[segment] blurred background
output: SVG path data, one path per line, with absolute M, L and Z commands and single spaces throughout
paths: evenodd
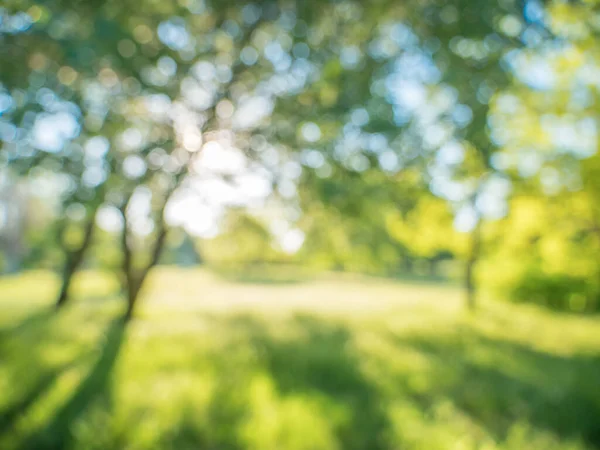
M 600 3 L 596 0 L 369 0 L 135 0 L 3 0 L 0 17 L 0 447 L 8 449 L 254 449 L 259 450 L 510 449 L 600 449 L 600 187 Z

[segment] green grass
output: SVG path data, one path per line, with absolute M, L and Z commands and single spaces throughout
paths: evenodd
M 293 284 L 234 284 L 203 271 L 161 269 L 150 279 L 138 317 L 125 328 L 118 319 L 124 305 L 113 293 L 117 285 L 109 277 L 85 273 L 78 281 L 73 304 L 58 316 L 49 309 L 58 283 L 48 273 L 32 273 L 0 280 L 0 449 L 66 449 L 347 450 L 452 449 L 575 450 L 600 448 L 600 321 L 595 318 L 564 316 L 534 308 L 486 301 L 475 317 L 463 313 L 460 291 L 450 287 L 411 285 L 388 281 L 337 276 Z

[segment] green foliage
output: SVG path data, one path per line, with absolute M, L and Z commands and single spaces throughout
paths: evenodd
M 217 266 L 236 265 L 240 266 L 258 264 L 276 260 L 282 254 L 274 248 L 274 238 L 267 228 L 266 224 L 259 219 L 240 211 L 231 211 L 224 220 L 222 234 L 212 239 L 205 239 L 201 246 L 208 261 Z
M 61 259 L 71 264 L 70 274 L 83 264 L 139 274 L 139 282 L 159 259 L 170 225 L 184 226 L 182 217 L 167 219 L 169 207 L 187 195 L 201 197 L 212 205 L 219 189 L 198 193 L 207 179 L 233 185 L 251 174 L 263 180 L 280 216 L 305 232 L 305 244 L 297 256 L 286 255 L 273 240 L 272 224 L 242 214 L 234 221 L 227 214 L 217 237 L 202 244 L 207 260 L 234 273 L 241 268 L 290 261 L 316 268 L 394 275 L 440 275 L 443 262 L 476 264 L 481 256 L 501 270 L 478 270 L 483 281 L 513 263 L 516 268 L 495 278 L 506 290 L 531 284 L 569 285 L 588 277 L 598 279 L 598 230 L 599 166 L 596 152 L 598 31 L 594 2 L 528 2 L 505 0 L 482 6 L 475 0 L 344 1 L 242 1 L 192 0 L 168 2 L 120 0 L 85 2 L 19 0 L 9 2 L 0 12 L 0 65 L 7 70 L 0 71 L 0 175 L 18 178 L 39 205 L 27 209 L 28 219 L 16 237 L 25 242 L 6 266 L 55 267 Z M 474 253 L 476 235 L 456 232 L 460 219 L 470 214 L 472 223 L 462 231 L 479 230 L 478 223 L 515 213 L 502 210 L 510 194 L 494 192 L 493 181 L 510 180 L 512 192 L 525 193 L 545 204 L 536 211 L 549 221 L 547 201 L 566 211 L 558 231 L 540 225 L 532 237 L 508 219 L 495 226 L 506 245 L 485 241 L 492 248 Z M 118 222 L 101 231 L 85 259 L 78 249 L 97 211 L 120 214 L 124 238 L 117 241 Z M 206 167 L 204 155 L 212 152 L 216 160 L 230 150 L 243 162 L 237 172 Z M 162 262 L 195 261 L 192 243 L 186 242 L 182 251 L 171 251 Z M 546 67 L 547 83 L 530 75 Z M 564 142 L 569 135 L 582 135 L 581 142 Z M 213 208 L 235 208 L 235 199 Z M 551 288 L 541 290 L 530 298 L 549 295 Z
M 553 309 L 583 313 L 597 311 L 600 294 L 597 281 L 599 272 L 598 247 L 598 235 L 595 231 L 586 193 L 576 192 L 542 198 L 531 195 L 515 195 L 511 203 L 511 214 L 506 218 L 489 226 L 485 231 L 487 250 L 480 272 L 482 282 L 506 298 L 521 302 L 529 302 L 547 306 Z
M 597 311 L 598 306 L 597 301 L 599 295 L 597 285 L 594 281 L 587 278 L 566 274 L 546 274 L 531 270 L 524 273 L 521 279 L 516 280 L 514 285 L 509 287 L 510 298 L 518 302 L 527 302 L 549 307 L 554 310 L 575 312 L 580 313 L 584 312 Z

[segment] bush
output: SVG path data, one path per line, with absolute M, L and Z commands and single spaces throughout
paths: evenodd
M 511 298 L 518 302 L 538 304 L 558 311 L 583 312 L 597 311 L 598 307 L 598 286 L 585 277 L 566 274 L 549 274 L 539 271 L 529 270 L 513 285 L 511 292 Z

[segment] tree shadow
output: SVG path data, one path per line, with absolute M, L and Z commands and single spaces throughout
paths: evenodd
M 56 310 L 50 307 L 46 307 L 32 314 L 30 314 L 18 323 L 14 325 L 0 329 L 0 342 L 1 342 L 10 337 L 28 332 L 29 330 L 38 329 L 44 324 L 51 320 L 55 316 Z
M 0 434 L 11 428 L 22 415 L 26 413 L 33 404 L 47 392 L 49 391 L 59 377 L 76 364 L 74 363 L 69 363 L 58 368 L 47 371 L 39 377 L 31 388 L 27 392 L 24 396 L 0 412 Z
M 72 440 L 71 427 L 75 420 L 80 417 L 95 400 L 108 396 L 112 371 L 122 346 L 125 330 L 125 326 L 122 320 L 118 319 L 111 323 L 105 335 L 105 341 L 98 358 L 86 377 L 79 385 L 70 397 L 43 428 L 33 432 L 20 448 L 24 450 L 51 450 L 68 448 Z
M 245 388 L 257 374 L 269 376 L 277 395 L 287 398 L 318 399 L 317 403 L 305 403 L 309 408 L 323 400 L 324 411 L 336 411 L 335 417 L 326 417 L 338 447 L 349 450 L 384 450 L 401 447 L 403 443 L 393 442 L 394 428 L 403 424 L 392 424 L 390 404 L 403 402 L 416 406 L 426 420 L 445 420 L 431 414 L 441 401 L 452 403 L 453 411 L 462 414 L 498 442 L 506 442 L 515 423 L 524 423 L 535 431 L 549 432 L 559 443 L 581 439 L 591 448 L 600 449 L 600 357 L 593 355 L 559 355 L 545 352 L 515 341 L 492 338 L 468 327 L 448 334 L 432 333 L 421 334 L 405 331 L 395 334 L 383 329 L 368 330 L 386 343 L 379 350 L 366 350 L 357 344 L 356 329 L 353 325 L 304 314 L 280 321 L 270 318 L 264 320 L 254 315 L 223 316 L 202 314 L 203 322 L 211 323 L 228 341 L 222 347 L 220 342 L 206 362 L 218 377 L 206 408 L 199 414 L 192 404 L 181 403 L 181 409 L 190 408 L 171 429 L 160 436 L 155 448 L 243 450 L 249 447 L 240 436 L 240 428 L 246 424 L 252 405 Z M 107 330 L 104 343 L 92 368 L 67 400 L 49 420 L 29 436 L 19 448 L 23 450 L 44 450 L 76 447 L 73 432 L 74 423 L 100 401 L 111 399 L 111 375 L 123 344 L 125 328 L 121 321 L 113 321 Z M 50 389 L 67 364 L 40 377 L 27 394 L 0 415 L 0 431 L 11 426 L 23 411 Z M 427 362 L 422 371 L 407 362 L 396 367 L 391 361 L 407 354 L 406 349 Z M 125 427 L 119 443 L 126 443 L 131 428 Z M 415 377 L 427 383 L 413 383 Z M 178 366 L 171 370 L 186 369 Z
M 591 448 L 600 448 L 600 357 L 591 355 L 557 355 L 543 352 L 516 342 L 490 338 L 474 330 L 462 330 L 450 338 L 437 335 L 389 335 L 384 330 L 378 334 L 383 338 L 388 338 L 394 349 L 409 349 L 428 360 L 427 371 L 419 374 L 417 369 L 406 372 L 393 372 L 389 361 L 396 356 L 393 351 L 376 356 L 358 353 L 354 341 L 352 328 L 306 315 L 296 315 L 292 321 L 279 323 L 277 327 L 297 329 L 290 337 L 275 337 L 261 320 L 251 316 L 239 316 L 229 319 L 227 325 L 241 331 L 257 352 L 258 358 L 282 394 L 317 394 L 344 406 L 350 413 L 350 418 L 335 430 L 340 449 L 388 449 L 394 447 L 389 439 L 391 428 L 387 407 L 389 400 L 414 403 L 427 416 L 442 401 L 449 401 L 498 442 L 506 441 L 514 424 L 526 423 L 534 430 L 549 432 L 562 442 L 581 440 Z M 383 370 L 378 374 L 394 386 L 391 392 L 382 387 L 374 374 L 364 373 L 364 358 L 381 357 Z M 423 388 L 413 383 L 415 377 L 432 381 Z
M 58 319 L 66 313 L 69 307 L 85 305 L 83 306 L 103 307 L 103 304 L 114 298 L 114 295 L 88 295 L 81 298 L 74 298 L 61 310 L 57 310 L 54 304 L 45 306 L 34 312 L 29 314 L 23 319 L 16 324 L 0 328 L 0 346 L 7 340 L 11 338 L 16 338 L 31 332 L 39 333 L 44 332 L 52 325 L 56 323 Z M 96 311 L 90 308 L 81 315 L 79 320 L 84 321 L 90 319 L 96 319 Z
M 4 405 L 0 413 L 0 434 L 10 431 L 21 417 L 40 399 L 51 390 L 55 383 L 64 373 L 86 359 L 87 353 L 79 355 L 71 361 L 67 361 L 57 366 L 48 364 L 43 355 L 43 343 L 47 341 L 49 331 L 55 323 L 56 311 L 52 308 L 48 307 L 29 315 L 11 327 L 7 327 L 0 331 L 0 354 L 5 363 L 10 380 L 9 384 L 11 388 L 9 397 L 15 397 L 12 401 Z
M 351 333 L 345 327 L 320 320 L 307 315 L 297 315 L 290 323 L 281 325 L 297 328 L 299 335 L 288 338 L 277 338 L 271 335 L 261 321 L 250 316 L 240 316 L 230 319 L 229 325 L 243 331 L 246 337 L 257 352 L 261 364 L 265 367 L 281 394 L 316 394 L 343 406 L 349 418 L 336 425 L 335 433 L 340 447 L 346 450 L 382 450 L 389 447 L 386 441 L 390 425 L 382 401 L 375 387 L 362 373 L 358 354 L 354 351 Z
M 429 377 L 438 378 L 445 381 L 424 392 L 417 392 L 403 380 L 397 380 L 424 411 L 430 409 L 436 401 L 442 398 L 450 400 L 456 407 L 485 429 L 499 441 L 505 440 L 513 424 L 524 421 L 536 429 L 542 429 L 559 437 L 563 440 L 581 439 L 592 448 L 600 448 L 600 360 L 598 356 L 577 355 L 565 357 L 541 352 L 514 342 L 492 339 L 470 331 L 465 331 L 462 339 L 444 341 L 430 337 L 397 337 L 397 345 L 411 348 L 426 356 L 433 365 Z M 494 359 L 481 361 L 473 355 L 473 348 L 480 354 L 494 355 Z

